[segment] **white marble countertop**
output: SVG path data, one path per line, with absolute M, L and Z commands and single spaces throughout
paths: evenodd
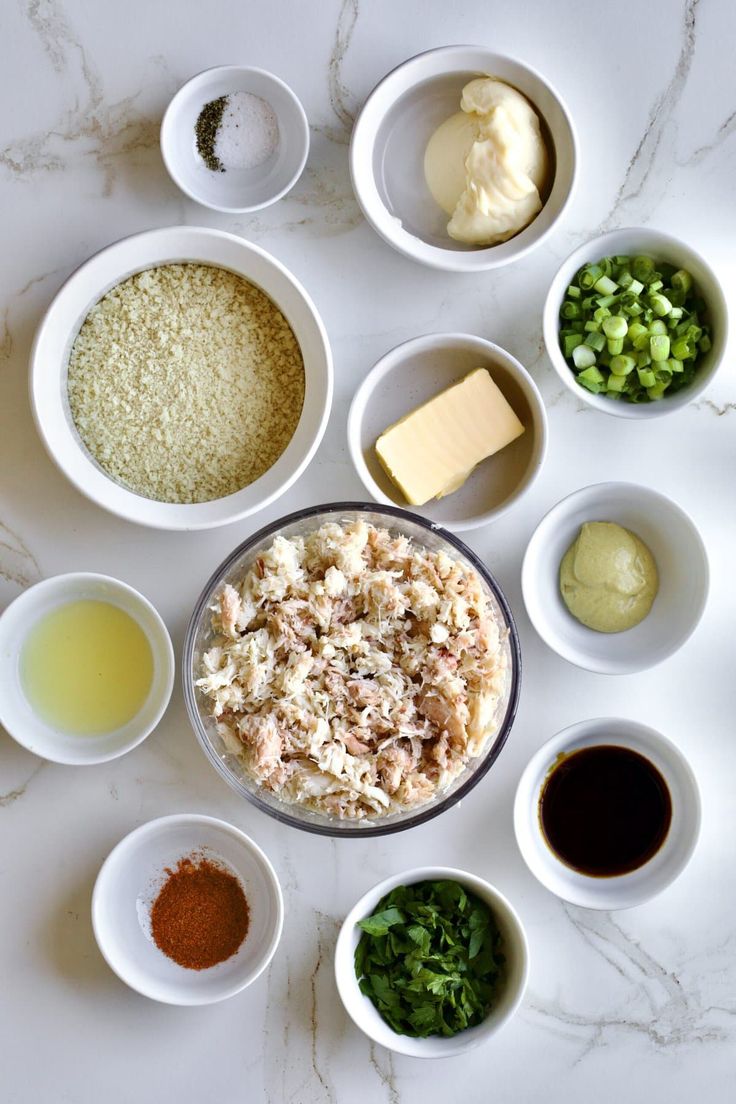
M 611 8 L 568 0 L 467 0 L 459 6 L 432 0 L 270 0 L 91 3 L 86 0 L 18 0 L 3 7 L 0 186 L 3 232 L 0 274 L 0 607 L 39 577 L 80 568 L 111 573 L 143 590 L 163 613 L 178 649 L 192 604 L 213 567 L 256 526 L 300 506 L 364 494 L 347 456 L 344 415 L 355 386 L 379 355 L 406 338 L 437 329 L 465 330 L 491 338 L 517 355 L 536 377 L 549 408 L 551 441 L 545 471 L 524 503 L 468 540 L 500 578 L 519 622 L 525 666 L 521 708 L 509 741 L 493 770 L 462 804 L 424 827 L 385 839 L 337 843 L 286 829 L 239 800 L 207 764 L 189 727 L 178 687 L 163 723 L 145 744 L 118 762 L 80 770 L 42 763 L 0 732 L 0 1096 L 5 1104 L 127 1104 L 132 1101 L 406 1104 L 492 1099 L 500 1104 L 732 1101 L 736 1061 L 736 844 L 733 829 L 734 730 L 733 588 L 736 383 L 729 358 L 706 397 L 672 418 L 632 424 L 585 409 L 558 385 L 541 347 L 540 311 L 546 287 L 561 257 L 603 227 L 645 223 L 677 232 L 709 257 L 731 292 L 734 286 L 736 111 L 732 79 L 736 8 L 729 0 L 621 0 Z M 135 230 L 184 222 L 231 229 L 271 250 L 305 282 L 325 320 L 335 353 L 336 396 L 330 425 L 317 457 L 296 488 L 255 519 L 210 533 L 174 535 L 140 529 L 109 516 L 78 495 L 49 461 L 34 431 L 26 393 L 27 355 L 35 326 L 55 291 L 74 267 L 100 247 Z M 389 249 L 362 220 L 350 189 L 346 147 L 353 115 L 377 79 L 401 60 L 427 48 L 454 42 L 478 42 L 522 58 L 543 71 L 565 96 L 578 128 L 582 157 L 578 197 L 549 243 L 515 266 L 478 276 L 449 275 L 421 268 Z M 533 973 L 519 1014 L 496 1039 L 464 1059 L 420 1063 L 374 1048 L 345 1017 L 333 984 L 332 951 L 337 925 L 357 896 L 381 877 L 430 859 L 473 870 L 497 884 L 518 907 L 530 937 Z M 131 992 L 110 972 L 95 947 L 89 918 L 90 890 L 104 856 L 123 835 L 149 818 L 184 809 L 214 814 L 240 825 L 266 849 L 282 880 L 287 907 L 283 942 L 268 974 L 236 998 L 206 1009 L 159 1006 Z M 525 616 L 519 584 L 519 561 L 541 513 L 571 489 L 612 476 L 648 482 L 679 500 L 701 526 L 712 560 L 712 598 L 700 629 L 680 653 L 657 670 L 617 680 L 578 671 L 543 647 Z M 635 717 L 664 731 L 684 749 L 697 773 L 704 802 L 704 829 L 695 857 L 681 879 L 655 901 L 624 913 L 600 914 L 566 906 L 538 886 L 517 853 L 510 817 L 514 787 L 527 758 L 549 735 L 575 720 L 608 713 Z M 167 101 L 183 81 L 201 68 L 234 60 L 273 69 L 296 89 L 312 123 L 312 147 L 305 175 L 289 197 L 251 218 L 217 216 L 182 198 L 165 173 L 158 147 L 158 125 Z

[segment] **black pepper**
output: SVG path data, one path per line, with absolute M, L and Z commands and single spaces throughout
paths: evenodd
M 197 150 L 208 169 L 214 172 L 224 172 L 225 168 L 215 154 L 215 147 L 216 137 L 227 102 L 228 96 L 222 96 L 214 100 L 210 101 L 203 106 L 196 121 L 195 130 Z

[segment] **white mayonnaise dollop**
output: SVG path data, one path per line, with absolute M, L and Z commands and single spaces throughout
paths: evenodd
M 463 90 L 460 112 L 450 117 L 435 131 L 427 145 L 424 164 L 425 178 L 435 201 L 451 216 L 447 229 L 450 236 L 456 240 L 477 245 L 491 245 L 508 239 L 528 225 L 542 209 L 540 193 L 547 173 L 548 157 L 537 114 L 527 100 L 513 88 L 490 76 L 472 80 Z

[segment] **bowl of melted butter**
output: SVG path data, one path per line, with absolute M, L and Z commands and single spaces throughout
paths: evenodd
M 160 721 L 172 693 L 175 660 L 169 634 L 160 616 L 148 600 L 127 584 L 100 574 L 76 573 L 52 577 L 23 592 L 0 616 L 0 722 L 18 743 L 41 757 L 59 763 L 79 765 L 104 762 L 117 757 L 141 743 Z

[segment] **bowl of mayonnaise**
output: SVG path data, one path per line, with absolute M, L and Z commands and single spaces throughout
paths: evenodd
M 564 102 L 544 77 L 523 63 L 477 46 L 451 46 L 432 50 L 409 59 L 384 77 L 369 95 L 355 123 L 349 158 L 354 191 L 366 218 L 388 244 L 421 263 L 444 270 L 470 272 L 499 267 L 521 257 L 544 240 L 569 203 L 576 179 L 577 154 L 574 127 Z

